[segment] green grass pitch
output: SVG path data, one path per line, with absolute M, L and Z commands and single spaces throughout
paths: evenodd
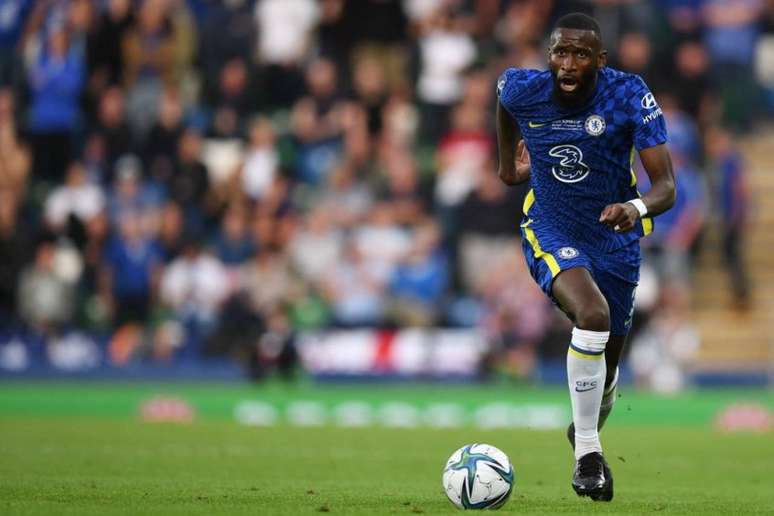
M 516 488 L 501 514 L 774 514 L 774 435 L 748 433 L 722 434 L 698 420 L 706 396 L 682 399 L 681 406 L 695 408 L 694 425 L 673 409 L 670 423 L 647 424 L 633 419 L 643 412 L 663 406 L 666 414 L 672 402 L 630 395 L 603 433 L 603 442 L 615 476 L 615 501 L 605 505 L 576 497 L 570 486 L 572 455 L 562 430 L 512 429 L 482 430 L 469 425 L 453 429 L 368 427 L 345 428 L 332 424 L 311 428 L 295 427 L 283 422 L 266 428 L 236 424 L 226 406 L 246 396 L 257 398 L 269 391 L 245 387 L 219 389 L 205 386 L 177 389 L 198 407 L 200 415 L 193 423 L 142 423 L 136 415 L 136 401 L 155 391 L 150 387 L 118 387 L 96 384 L 76 388 L 52 386 L 28 388 L 0 385 L 0 515 L 33 514 L 335 514 L 453 514 L 459 512 L 446 499 L 441 487 L 441 470 L 450 453 L 465 443 L 486 441 L 508 453 L 516 470 Z M 411 399 L 442 397 L 439 391 L 373 389 L 358 387 L 344 389 L 290 388 L 294 396 L 344 399 L 370 392 L 374 402 L 391 397 Z M 564 401 L 563 392 L 525 391 L 521 398 Z M 509 395 L 510 391 L 464 390 L 471 401 Z M 757 400 L 770 406 L 772 396 L 762 393 Z M 463 391 L 445 390 L 455 396 Z
M 441 468 L 449 454 L 463 443 L 478 441 L 496 444 L 509 454 L 516 468 L 516 490 L 501 512 L 524 514 L 757 514 L 774 514 L 774 489 L 771 482 L 774 465 L 774 440 L 771 436 L 749 435 L 720 436 L 707 431 L 666 428 L 642 430 L 610 428 L 603 437 L 614 472 L 617 490 L 614 502 L 604 505 L 577 498 L 569 486 L 571 463 L 570 449 L 559 431 L 406 430 L 377 428 L 347 429 L 332 427 L 305 429 L 287 427 L 251 428 L 221 422 L 180 425 L 61 418 L 49 419 L 18 418 L 3 421 L 0 449 L 0 514 L 299 514 L 439 514 L 457 512 L 445 498 L 440 485 Z

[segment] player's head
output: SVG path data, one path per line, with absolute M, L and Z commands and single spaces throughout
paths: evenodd
M 554 97 L 563 104 L 571 106 L 583 103 L 593 91 L 596 85 L 597 71 L 606 64 L 607 52 L 603 50 L 601 33 L 598 23 L 591 17 L 581 13 L 573 13 L 561 17 L 555 25 L 551 35 L 548 59 L 549 67 L 554 79 Z

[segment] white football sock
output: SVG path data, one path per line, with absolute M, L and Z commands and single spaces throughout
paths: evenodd
M 617 386 L 619 374 L 618 368 L 617 367 L 612 381 L 610 384 L 605 390 L 602 398 L 598 426 L 599 430 L 601 430 L 613 408 L 617 398 Z
M 572 334 L 572 341 L 568 350 L 567 361 L 568 380 L 573 412 L 573 418 L 575 429 L 575 456 L 577 460 L 591 452 L 602 452 L 598 430 L 598 423 L 606 373 L 604 350 L 609 337 L 609 332 L 598 332 L 574 328 Z

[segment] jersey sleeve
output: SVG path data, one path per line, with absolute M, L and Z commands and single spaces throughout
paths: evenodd
M 497 95 L 500 102 L 507 111 L 514 117 L 518 114 L 520 103 L 527 89 L 526 85 L 530 77 L 529 70 L 513 68 L 507 68 L 498 79 L 497 84 Z
M 630 119 L 633 126 L 633 138 L 634 146 L 638 151 L 667 142 L 667 131 L 664 116 L 653 95 L 639 75 L 634 77 L 632 87 L 632 91 L 629 100 Z

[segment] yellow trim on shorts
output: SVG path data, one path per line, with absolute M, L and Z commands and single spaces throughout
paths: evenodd
M 600 360 L 604 358 L 604 354 L 594 355 L 589 355 L 583 354 L 577 351 L 571 347 L 568 347 L 568 353 L 576 357 L 588 360 Z
M 534 189 L 530 189 L 528 193 L 525 198 L 523 205 L 523 211 L 524 215 L 528 215 L 529 210 L 535 201 L 535 196 Z
M 527 240 L 531 246 L 536 259 L 542 259 L 547 265 L 553 277 L 555 277 L 561 270 L 561 268 L 553 255 L 542 250 L 535 233 L 528 225 L 533 221 L 529 219 L 521 226 L 524 230 Z
M 549 253 L 543 251 L 533 230 L 529 226 L 533 221 L 529 219 L 521 225 L 524 230 L 527 240 L 531 246 L 536 259 L 542 259 L 547 265 L 554 278 L 561 270 L 557 260 Z M 535 196 L 534 189 L 530 189 L 524 200 L 523 208 L 523 212 L 526 216 L 535 201 Z

